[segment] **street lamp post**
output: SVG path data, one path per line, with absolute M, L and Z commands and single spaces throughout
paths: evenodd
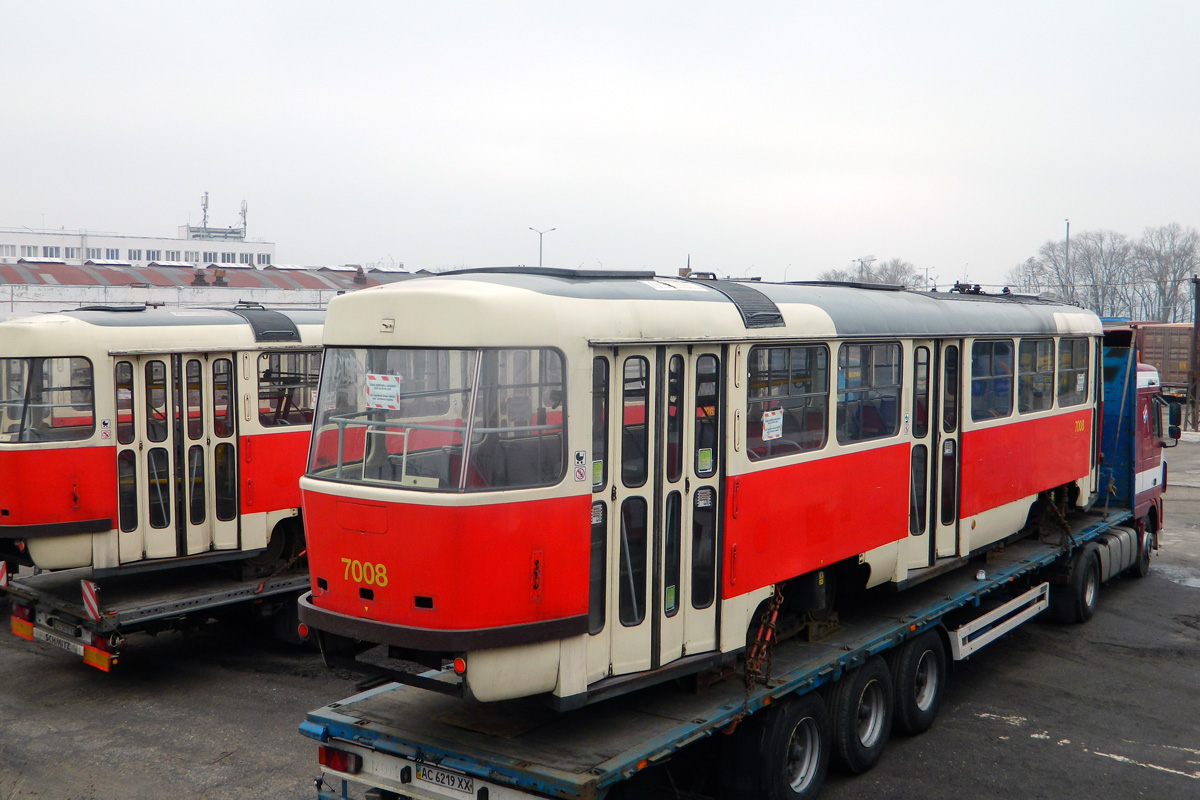
M 539 235 L 539 260 L 538 267 L 542 266 L 542 238 L 546 232 L 547 233 L 557 229 L 553 228 L 542 231 L 530 227 L 529 229 Z

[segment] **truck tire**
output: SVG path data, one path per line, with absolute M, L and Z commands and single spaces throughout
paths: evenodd
M 882 658 L 874 656 L 863 665 L 844 676 L 833 691 L 832 725 L 835 763 L 849 772 L 857 774 L 867 771 L 877 763 L 887 742 L 892 724 L 893 692 L 890 674 Z
M 790 697 L 769 712 L 763 723 L 762 751 L 756 755 L 761 771 L 762 796 L 774 800 L 793 800 L 816 797 L 825 779 L 831 754 L 831 737 L 829 716 L 824 701 L 817 693 Z
M 930 728 L 940 708 L 948 676 L 945 646 L 937 631 L 930 630 L 906 641 L 898 648 L 891 665 L 891 671 L 895 698 L 893 728 L 901 733 L 911 735 L 922 733 Z
M 1049 608 L 1052 616 L 1060 622 L 1068 624 L 1088 622 L 1092 617 L 1097 605 L 1100 586 L 1100 569 L 1099 560 L 1094 544 L 1089 544 L 1080 549 L 1072 560 L 1067 584 L 1051 586 L 1050 604 Z
M 1143 532 L 1140 538 L 1139 543 L 1137 560 L 1128 572 L 1133 577 L 1142 578 L 1149 575 L 1151 567 L 1151 553 L 1154 549 L 1156 542 L 1156 532 L 1152 529 L 1150 520 L 1146 519 L 1144 523 Z

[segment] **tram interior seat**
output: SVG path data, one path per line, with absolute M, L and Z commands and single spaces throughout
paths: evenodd
M 813 451 L 821 448 L 825 440 L 826 416 L 823 408 L 814 408 L 803 406 L 784 408 L 781 436 L 777 439 L 762 441 L 762 421 L 754 420 L 747 422 L 747 441 L 753 443 L 750 450 L 754 459 L 787 454 Z
M 488 437 L 472 447 L 467 470 L 465 488 L 472 489 L 544 485 L 558 479 L 562 475 L 563 457 L 563 441 L 561 432 L 538 437 L 504 438 Z M 405 455 L 392 453 L 387 456 L 387 464 L 374 469 L 368 466 L 364 476 L 378 480 L 400 482 L 402 469 L 405 476 L 436 479 L 440 488 L 457 488 L 462 471 L 462 454 L 460 444 Z
M 516 486 L 541 485 L 554 480 L 561 475 L 563 462 L 563 441 L 561 432 L 542 436 L 500 440 L 500 450 L 503 455 L 505 486 Z

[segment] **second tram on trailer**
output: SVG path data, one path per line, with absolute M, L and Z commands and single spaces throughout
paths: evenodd
M 301 480 L 312 587 L 299 612 L 334 654 L 341 638 L 388 645 L 392 657 L 455 665 L 461 691 L 484 702 L 549 692 L 559 708 L 716 665 L 744 649 L 756 612 L 784 581 L 787 606 L 803 612 L 827 609 L 835 576 L 841 591 L 913 584 L 1019 533 L 1035 506 L 1089 505 L 1097 493 L 1099 319 L 1081 308 L 1026 297 L 920 293 L 888 288 L 662 278 L 646 273 L 524 269 L 465 270 L 339 297 L 330 304 L 324 338 L 326 349 L 307 473 Z
M 91 566 L 95 575 L 235 558 L 270 564 L 301 542 L 298 479 L 309 442 L 324 311 L 274 311 L 253 305 L 230 309 L 153 309 L 142 307 L 95 307 L 15 319 L 0 324 L 0 555 L 11 568 L 23 563 L 51 570 Z

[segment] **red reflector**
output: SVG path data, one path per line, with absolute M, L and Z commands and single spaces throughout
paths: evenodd
M 318 750 L 318 758 L 319 764 L 331 770 L 351 774 L 357 774 L 361 768 L 361 757 L 357 754 L 326 746 L 320 746 Z
M 14 603 L 12 609 L 12 616 L 25 621 L 32 621 L 33 617 L 31 609 L 22 605 Z
M 454 658 L 453 667 L 456 674 L 461 675 L 465 673 L 467 666 L 464 658 L 460 657 Z
M 299 623 L 297 627 L 297 633 L 300 638 L 307 640 L 309 636 L 310 631 L 307 625 L 303 623 Z

